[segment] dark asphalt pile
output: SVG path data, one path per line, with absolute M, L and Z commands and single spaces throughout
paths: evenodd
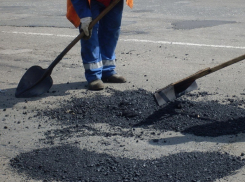
M 61 107 L 55 109 L 39 110 L 36 116 L 38 122 L 39 116 L 46 116 L 49 118 L 46 122 L 58 125 L 62 127 L 58 129 L 49 129 L 45 134 L 44 142 L 53 145 L 58 138 L 60 146 L 56 147 L 40 149 L 21 154 L 11 160 L 11 166 L 19 173 L 24 173 L 32 179 L 47 181 L 99 181 L 103 182 L 120 181 L 150 181 L 183 182 L 212 181 L 230 175 L 235 171 L 244 166 L 245 162 L 239 157 L 231 156 L 225 153 L 213 152 L 182 152 L 153 160 L 142 160 L 114 157 L 107 154 L 100 154 L 86 150 L 82 150 L 74 146 L 64 144 L 70 138 L 88 136 L 99 136 L 108 137 L 116 135 L 126 137 L 136 137 L 133 131 L 135 127 L 158 129 L 150 134 L 157 136 L 160 133 L 166 131 L 176 131 L 201 136 L 206 136 L 215 137 L 225 135 L 235 135 L 245 131 L 245 113 L 243 100 L 225 98 L 223 104 L 217 101 L 197 102 L 197 100 L 206 100 L 211 94 L 205 92 L 185 95 L 166 105 L 161 107 L 157 106 L 152 94 L 143 89 L 123 91 L 123 92 L 107 88 L 105 91 L 109 94 L 107 95 L 95 91 L 92 96 L 84 98 L 78 98 L 74 97 L 70 100 L 51 103 Z M 101 131 L 90 125 L 95 123 L 106 123 L 113 127 L 107 131 Z M 120 128 L 124 128 L 129 130 L 120 130 Z M 140 134 L 145 135 L 144 131 Z
M 199 136 L 206 136 L 215 137 L 225 135 L 234 135 L 240 133 L 245 132 L 245 111 L 242 107 L 245 105 L 245 101 L 233 99 L 226 99 L 226 104 L 222 104 L 217 101 L 198 102 L 192 101 L 202 97 L 207 97 L 211 95 L 206 92 L 192 94 L 188 94 L 179 98 L 165 106 L 158 107 L 154 99 L 152 93 L 142 89 L 125 91 L 123 92 L 111 89 L 106 90 L 111 96 L 105 96 L 99 93 L 87 98 L 76 98 L 60 103 L 61 107 L 57 109 L 43 111 L 39 111 L 39 115 L 44 115 L 55 121 L 55 123 L 67 127 L 61 130 L 56 130 L 54 135 L 70 135 L 76 131 L 80 131 L 85 128 L 92 131 L 92 134 L 98 135 L 100 132 L 88 127 L 87 124 L 96 123 L 106 123 L 112 126 L 119 126 L 125 128 L 132 128 L 136 127 L 149 128 L 154 128 L 163 132 L 166 131 L 173 131 L 192 134 Z M 131 137 L 133 133 L 123 133 L 124 138 L 128 135 Z
M 227 154 L 223 154 L 215 152 L 210 152 L 204 153 L 200 152 L 182 153 L 172 155 L 153 160 L 141 160 L 122 158 L 116 158 L 106 154 L 99 154 L 94 152 L 90 152 L 86 150 L 82 150 L 74 146 L 68 145 L 63 146 L 40 149 L 18 155 L 17 157 L 11 160 L 11 165 L 17 172 L 26 174 L 32 179 L 47 181 L 64 181 L 103 182 L 126 181 L 148 181 L 157 182 L 161 181 L 168 182 L 180 182 L 215 181 L 215 180 L 231 174 L 236 170 L 240 169 L 245 163 L 238 157 L 234 157 Z

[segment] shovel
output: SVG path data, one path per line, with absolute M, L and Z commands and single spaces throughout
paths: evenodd
M 158 90 L 154 93 L 154 97 L 158 105 L 160 106 L 172 101 L 181 96 L 193 90 L 197 89 L 196 79 L 198 79 L 223 68 L 243 60 L 245 59 L 245 55 L 242 55 L 242 56 L 235 58 L 229 61 L 223 63 L 212 68 L 208 68 L 201 70 L 194 74 L 181 80 L 171 84 L 163 88 Z
M 39 66 L 33 66 L 28 69 L 21 79 L 18 85 L 15 93 L 15 97 L 20 98 L 26 98 L 38 96 L 46 92 L 50 89 L 53 84 L 53 81 L 50 75 L 51 75 L 53 69 L 62 59 L 71 48 L 84 36 L 84 32 L 82 31 L 58 56 L 51 64 L 47 69 L 44 69 Z M 117 3 L 121 1 L 122 0 L 114 0 L 97 18 L 92 21 L 89 27 L 89 30 L 93 28 L 93 26 L 111 10 Z

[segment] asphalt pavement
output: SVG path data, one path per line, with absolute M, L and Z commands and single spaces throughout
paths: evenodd
M 115 157 L 133 158 L 143 160 L 154 159 L 182 152 L 219 152 L 243 158 L 245 153 L 244 144 L 245 130 L 238 133 L 213 137 L 209 136 L 197 136 L 190 134 L 185 134 L 172 130 L 164 132 L 160 131 L 156 128 L 138 128 L 137 132 L 142 132 L 148 133 L 138 141 L 136 136 L 128 137 L 121 136 L 111 137 L 91 135 L 79 137 L 79 132 L 72 136 L 58 141 L 47 142 L 46 135 L 47 131 L 65 127 L 61 125 L 56 125 L 51 116 L 40 115 L 43 110 L 48 111 L 60 107 L 61 103 L 77 98 L 89 98 L 97 94 L 88 90 L 80 55 L 80 43 L 76 44 L 64 57 L 62 61 L 53 70 L 52 76 L 54 83 L 49 92 L 39 97 L 31 98 L 15 98 L 15 90 L 21 78 L 29 67 L 36 65 L 47 68 L 52 62 L 78 34 L 78 30 L 66 19 L 66 1 L 44 0 L 40 1 L 26 0 L 1 0 L 0 5 L 0 76 L 0 181 L 41 181 L 45 179 L 33 178 L 24 173 L 20 174 L 11 167 L 10 161 L 18 155 L 38 149 L 54 146 L 61 146 L 73 143 L 80 143 L 80 148 L 99 153 L 105 153 Z M 243 0 L 220 0 L 216 1 L 208 0 L 204 1 L 198 0 L 135 0 L 133 10 L 125 5 L 121 30 L 121 34 L 116 51 L 117 61 L 117 71 L 129 80 L 124 84 L 106 84 L 107 89 L 98 94 L 109 95 L 108 89 L 123 91 L 143 89 L 150 93 L 154 93 L 155 91 L 207 67 L 212 67 L 239 56 L 245 54 L 245 18 L 245 5 Z M 206 93 L 205 97 L 194 98 L 188 95 L 187 99 L 201 102 L 216 101 L 226 105 L 232 100 L 236 103 L 245 99 L 245 81 L 244 76 L 245 60 L 235 64 L 197 80 L 198 90 L 192 92 L 193 94 Z M 220 182 L 229 181 L 244 182 L 245 166 L 234 173 L 215 180 Z M 104 131 L 116 130 L 121 127 L 102 123 L 91 124 L 90 127 Z M 168 140 L 166 144 L 151 143 L 152 139 L 157 140 Z M 233 107 L 244 109 L 244 103 Z M 156 137 L 149 134 L 153 132 L 160 133 Z M 131 128 L 120 128 L 124 130 L 131 130 Z M 124 145 L 123 149 L 117 147 Z M 106 141 L 111 145 L 105 145 Z

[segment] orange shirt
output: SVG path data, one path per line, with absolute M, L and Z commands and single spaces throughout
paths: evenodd
M 78 27 L 80 24 L 80 19 L 75 10 L 71 2 L 71 0 L 67 0 L 67 12 L 66 16 L 69 21 L 76 27 Z M 106 6 L 109 5 L 110 1 L 111 0 L 96 0 L 98 1 L 106 5 Z M 131 8 L 133 7 L 133 0 L 126 0 L 127 5 Z M 88 0 L 89 2 L 91 1 L 89 0 Z

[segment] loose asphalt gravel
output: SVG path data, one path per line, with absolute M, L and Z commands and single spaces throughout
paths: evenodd
M 100 182 L 111 181 L 152 181 L 187 182 L 208 181 L 212 181 L 230 174 L 234 171 L 242 167 L 245 163 L 238 157 L 233 157 L 227 154 L 223 154 L 216 152 L 210 152 L 204 153 L 200 152 L 180 153 L 153 160 L 141 160 L 115 157 L 105 154 L 100 154 L 79 149 L 76 146 L 62 146 L 42 149 L 20 154 L 15 158 L 11 160 L 11 164 L 18 172 L 28 174 L 33 179 L 48 181 L 54 180 L 57 181 L 96 181 Z
M 102 95 L 100 92 L 94 93 L 91 97 L 81 98 L 74 97 L 70 100 L 54 103 L 60 107 L 49 107 L 45 110 L 39 110 L 35 116 L 37 120 L 42 116 L 49 118 L 47 122 L 53 122 L 54 125 L 62 125 L 60 129 L 50 129 L 45 134 L 45 139 L 39 142 L 45 142 L 52 145 L 57 138 L 60 141 L 74 137 L 89 136 L 100 136 L 109 137 L 116 136 L 131 137 L 135 136 L 134 130 L 137 128 L 155 128 L 158 132 L 173 131 L 205 137 L 216 137 L 226 135 L 235 135 L 245 132 L 245 111 L 243 108 L 245 104 L 245 100 L 240 100 L 235 97 L 225 99 L 221 102 L 214 100 L 209 100 L 200 102 L 198 99 L 215 95 L 216 93 L 199 92 L 190 94 L 177 99 L 165 106 L 158 107 L 151 93 L 143 89 L 123 91 L 106 88 L 106 90 Z M 27 174 L 30 178 L 39 180 L 48 181 L 54 180 L 57 181 L 175 181 L 187 182 L 204 181 L 212 181 L 232 174 L 237 170 L 244 166 L 244 160 L 240 157 L 232 156 L 227 153 L 213 152 L 182 152 L 155 159 L 144 160 L 115 157 L 108 154 L 98 153 L 80 149 L 74 145 L 63 144 L 63 145 L 34 150 L 30 152 L 20 154 L 11 160 L 11 166 L 18 172 Z M 123 129 L 116 131 L 101 131 L 90 126 L 97 123 L 104 123 Z M 151 136 L 158 135 L 159 133 L 152 132 Z M 158 144 L 158 138 L 152 141 Z M 141 136 L 145 133 L 142 131 Z

